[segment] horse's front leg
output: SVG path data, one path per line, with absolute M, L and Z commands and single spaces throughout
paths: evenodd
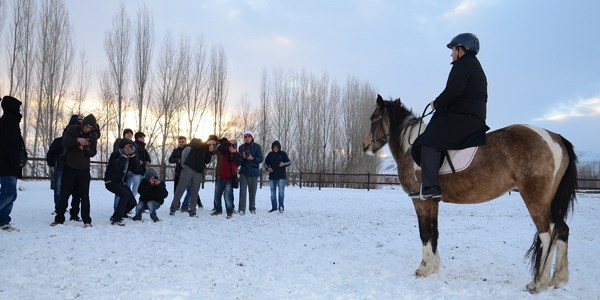
M 415 273 L 417 277 L 424 277 L 439 271 L 441 263 L 437 247 L 438 235 L 438 218 L 439 202 L 431 200 L 425 200 L 413 199 L 413 203 L 417 214 L 418 219 L 420 236 L 423 247 L 423 256 L 420 264 Z

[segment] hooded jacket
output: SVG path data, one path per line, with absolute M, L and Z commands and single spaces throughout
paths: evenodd
M 90 168 L 90 158 L 96 155 L 97 151 L 97 134 L 95 129 L 87 133 L 82 132 L 83 124 L 77 124 L 67 127 L 63 136 L 63 141 L 65 149 L 65 154 L 64 165 L 74 169 L 78 169 L 81 170 Z M 80 145 L 77 141 L 78 138 L 88 139 L 89 145 L 81 149 Z M 89 124 L 92 125 L 96 128 L 94 124 Z
M 168 192 L 164 181 L 162 181 L 157 185 L 152 185 L 146 177 L 142 179 L 138 188 L 138 192 L 140 195 L 139 200 L 144 203 L 148 203 L 150 201 L 157 201 L 160 205 L 164 204 L 164 199 L 168 196 Z
M 64 150 L 63 137 L 61 136 L 54 139 L 50 146 L 48 151 L 46 155 L 46 161 L 49 167 L 53 167 L 57 170 L 62 170 L 63 166 L 64 156 Z M 72 115 L 67 126 L 63 131 L 63 135 L 66 130 L 69 126 L 77 124 L 78 120 L 78 115 Z
M 109 159 L 108 165 L 105 172 L 104 179 L 105 183 L 114 182 L 121 184 L 125 184 L 126 180 L 125 179 L 129 163 L 129 157 L 124 154 L 122 148 L 120 148 L 112 153 Z
M 203 173 L 205 168 L 206 164 L 210 163 L 212 157 L 212 153 L 208 149 L 208 144 L 204 143 L 199 139 L 192 139 L 189 147 L 183 150 L 182 155 L 182 159 L 184 165 L 187 166 L 197 173 Z
M 279 149 L 278 153 L 274 151 L 269 152 L 266 157 L 264 163 L 264 167 L 267 172 L 270 167 L 274 172 L 269 172 L 269 180 L 286 179 L 286 168 L 290 166 L 291 163 L 286 152 L 283 151 L 281 145 L 279 141 L 274 141 L 271 147 L 272 151 L 276 145 Z M 283 162 L 284 166 L 278 166 Z
M 218 173 L 218 179 L 225 180 L 230 180 L 237 176 L 237 171 L 238 167 L 242 162 L 242 158 L 239 152 L 233 152 L 233 153 L 229 151 L 230 142 L 220 143 L 217 150 L 220 155 L 218 155 L 218 159 L 220 159 L 220 167 Z
M 3 110 L 3 114 L 0 118 L 0 176 L 20 176 L 21 170 L 21 154 L 25 149 L 25 145 L 21 133 L 19 125 L 22 117 L 20 113 L 20 107 L 22 102 L 10 96 L 5 96 L 0 103 Z

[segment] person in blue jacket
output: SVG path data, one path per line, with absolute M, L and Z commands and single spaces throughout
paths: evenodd
M 238 151 L 242 156 L 242 164 L 239 173 L 239 189 L 240 187 L 239 198 L 238 213 L 242 215 L 245 214 L 247 193 L 249 191 L 249 209 L 250 213 L 255 214 L 256 210 L 255 201 L 257 189 L 257 184 L 260 173 L 259 167 L 263 160 L 262 148 L 260 144 L 254 142 L 254 137 L 252 131 L 245 131 L 243 136 L 244 140 L 243 144 L 239 146 Z
M 277 140 L 272 143 L 271 147 L 272 151 L 267 154 L 264 163 L 264 168 L 269 174 L 272 209 L 268 212 L 273 212 L 278 210 L 282 214 L 284 210 L 284 196 L 286 181 L 286 168 L 290 166 L 291 163 L 287 154 L 287 153 L 281 150 L 281 143 Z M 277 196 L 277 189 L 279 189 L 279 192 Z

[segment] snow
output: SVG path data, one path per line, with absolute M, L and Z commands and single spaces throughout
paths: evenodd
M 569 241 L 570 281 L 566 286 L 532 295 L 522 290 L 531 278 L 524 256 L 534 237 L 534 226 L 518 194 L 506 195 L 494 201 L 476 205 L 441 204 L 439 218 L 440 237 L 439 244 L 442 267 L 439 273 L 426 278 L 415 278 L 414 272 L 420 262 L 422 250 L 414 208 L 403 192 L 392 188 L 377 190 L 327 189 L 287 187 L 286 212 L 267 213 L 270 208 L 269 191 L 265 186 L 257 192 L 257 215 L 234 216 L 230 221 L 224 215 L 211 216 L 213 185 L 209 183 L 200 193 L 205 209 L 199 211 L 198 218 L 190 218 L 185 214 L 167 215 L 171 197 L 157 212 L 161 222 L 153 223 L 145 213 L 143 222 L 126 221 L 125 227 L 111 226 L 108 221 L 112 211 L 113 197 L 98 180 L 91 183 L 93 228 L 83 228 L 81 223 L 70 221 L 61 226 L 51 227 L 53 203 L 48 181 L 23 181 L 12 214 L 13 224 L 20 232 L 0 232 L 0 263 L 3 277 L 0 281 L 0 299 L 349 299 L 600 299 L 600 262 L 599 258 L 600 196 L 579 194 L 575 212 L 568 222 L 572 232 Z

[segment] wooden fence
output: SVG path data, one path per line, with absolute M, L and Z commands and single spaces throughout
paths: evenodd
M 313 172 L 287 172 L 287 185 L 303 187 L 334 188 L 376 189 L 386 186 L 399 186 L 400 184 L 396 174 L 374 174 L 368 173 L 348 174 Z M 23 179 L 49 179 L 49 169 L 44 159 L 32 158 L 29 162 L 24 171 Z M 600 193 L 600 178 L 578 178 L 578 192 L 585 193 Z M 95 161 L 91 161 L 91 174 L 92 180 L 102 180 L 107 162 Z M 170 164 L 165 166 L 155 165 L 150 166 L 164 171 L 163 176 L 168 180 L 172 180 L 174 176 L 174 166 Z M 205 182 L 214 182 L 214 168 L 206 167 L 202 181 L 202 189 Z M 268 186 L 268 173 L 261 169 L 261 173 L 259 187 Z

